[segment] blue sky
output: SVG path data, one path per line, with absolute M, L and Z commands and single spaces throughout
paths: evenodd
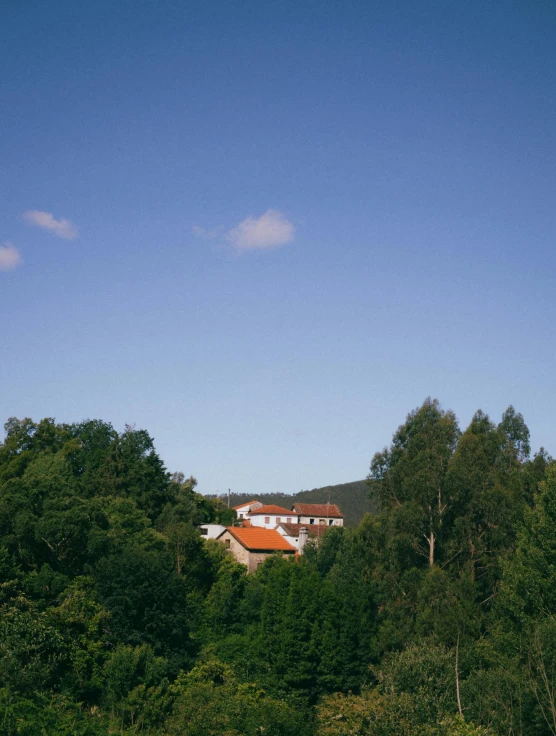
M 168 468 L 197 476 L 200 491 L 289 492 L 365 477 L 372 454 L 383 447 L 409 411 L 431 395 L 456 412 L 463 429 L 479 407 L 497 420 L 510 402 L 525 415 L 534 445 L 556 454 L 555 247 L 556 223 L 556 12 L 551 2 L 262 2 L 123 1 L 19 3 L 12 0 L 0 9 L 0 311 L 0 418 L 53 416 L 66 423 L 99 416 L 121 430 L 126 422 L 148 430 Z

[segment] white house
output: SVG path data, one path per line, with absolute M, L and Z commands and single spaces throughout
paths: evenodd
M 290 524 L 298 522 L 298 515 L 291 510 L 275 505 L 261 505 L 247 514 L 247 518 L 250 522 L 252 526 L 263 527 L 269 529 L 273 529 L 282 522 Z
M 254 500 L 234 507 L 233 508 L 236 512 L 238 520 L 246 519 L 249 512 L 264 505 L 256 500 Z
M 344 520 L 344 515 L 336 504 L 315 504 L 295 503 L 293 506 L 293 513 L 297 514 L 298 518 L 298 523 L 304 525 L 343 526 Z
M 215 539 L 221 535 L 225 531 L 226 527 L 222 525 L 218 524 L 201 524 L 199 528 L 200 534 L 206 539 Z
M 318 541 L 321 536 L 325 533 L 327 527 L 323 525 L 311 525 L 282 522 L 276 526 L 276 531 L 283 536 L 286 541 L 301 553 L 304 545 L 308 539 L 312 539 Z M 305 534 L 301 531 L 305 529 Z

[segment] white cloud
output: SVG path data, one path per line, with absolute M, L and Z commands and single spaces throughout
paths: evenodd
M 249 216 L 236 227 L 226 233 L 226 239 L 233 244 L 238 251 L 265 249 L 281 246 L 292 241 L 295 233 L 295 227 L 281 212 L 273 209 L 269 209 L 258 218 Z
M 194 225 L 192 229 L 194 235 L 200 238 L 207 239 L 214 239 L 218 237 L 222 233 L 223 229 L 221 226 L 210 229 L 207 229 L 197 225 Z
M 5 271 L 12 270 L 22 263 L 22 259 L 18 250 L 11 243 L 7 242 L 0 246 L 0 271 Z
M 39 227 L 53 233 L 59 237 L 70 240 L 74 239 L 78 236 L 78 231 L 69 220 L 63 219 L 56 220 L 51 213 L 35 210 L 28 210 L 22 214 L 25 221 L 34 226 Z

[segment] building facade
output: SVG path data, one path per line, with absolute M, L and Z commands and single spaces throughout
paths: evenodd
M 239 520 L 245 519 L 250 512 L 251 511 L 264 505 L 257 500 L 253 500 L 253 501 L 233 507 L 233 510 L 235 510 Z
M 295 556 L 296 550 L 277 530 L 250 526 L 248 527 L 228 527 L 218 538 L 226 547 L 236 560 L 247 567 L 247 573 L 254 572 L 268 557 L 277 553 L 286 556 Z
M 314 525 L 329 526 L 343 526 L 344 520 L 344 515 L 336 504 L 316 504 L 294 503 L 293 510 L 298 516 L 298 523 L 310 526 Z
M 283 522 L 288 523 L 297 523 L 298 519 L 298 515 L 291 510 L 275 505 L 262 505 L 246 515 L 252 526 L 261 527 L 268 529 L 273 529 L 279 524 Z

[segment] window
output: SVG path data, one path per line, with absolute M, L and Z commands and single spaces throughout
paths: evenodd
M 326 524 L 326 520 L 324 519 L 319 519 L 319 525 L 324 525 Z
M 267 524 L 270 524 L 270 517 L 265 517 L 265 522 L 263 523 Z
M 225 543 L 226 548 L 230 548 L 230 541 L 231 540 L 227 539 L 226 538 Z
M 208 534 L 208 530 L 206 528 L 202 528 L 202 526 L 199 530 L 201 535 L 206 536 Z
M 315 519 L 313 518 L 311 518 L 309 523 L 312 524 L 316 523 L 315 522 Z
M 287 523 L 291 523 L 292 521 L 291 517 L 287 517 L 286 522 Z
M 279 524 L 281 523 L 281 517 L 276 517 L 276 523 Z
M 330 520 L 329 521 L 329 525 L 333 525 L 333 523 L 334 523 L 332 519 Z

